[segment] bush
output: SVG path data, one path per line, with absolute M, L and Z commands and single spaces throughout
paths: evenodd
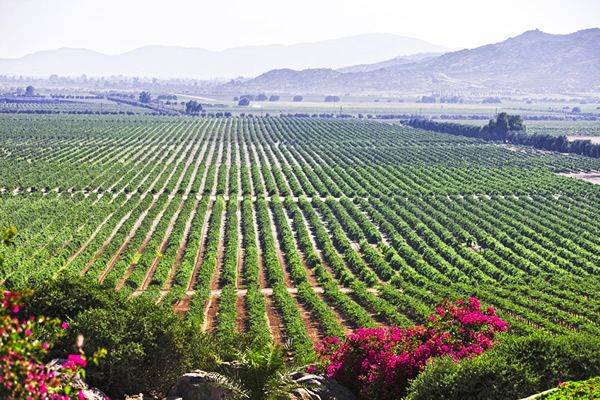
M 550 393 L 540 396 L 537 400 L 554 400 L 577 399 L 596 399 L 600 398 L 600 377 L 596 377 L 585 381 L 573 382 L 566 382 L 561 384 L 558 389 Z
M 65 400 L 82 398 L 83 392 L 77 389 L 76 381 L 85 376 L 86 358 L 81 354 L 69 354 L 65 361 L 52 367 L 44 364 L 44 359 L 55 340 L 62 335 L 69 325 L 57 319 L 49 319 L 42 316 L 29 315 L 23 312 L 23 298 L 21 293 L 2 290 L 0 294 L 0 398 L 9 400 L 30 399 Z
M 90 354 L 101 348 L 108 349 L 108 357 L 98 367 L 90 366 L 88 373 L 88 382 L 118 399 L 126 393 L 165 393 L 180 375 L 193 369 L 201 368 L 207 365 L 215 348 L 204 335 L 193 329 L 191 325 L 174 314 L 170 308 L 155 305 L 153 301 L 141 298 L 131 300 L 111 287 L 104 287 L 80 277 L 67 278 L 45 283 L 34 293 L 28 312 L 60 318 L 71 322 L 72 330 L 55 346 L 59 353 L 69 349 L 74 340 L 74 336 L 81 332 L 86 339 L 85 352 Z
M 493 349 L 479 357 L 457 363 L 448 358 L 440 359 L 428 366 L 410 385 L 406 399 L 411 400 L 431 399 L 450 400 L 478 399 L 497 400 L 522 398 L 555 387 L 562 381 L 586 379 L 600 374 L 600 338 L 584 334 L 572 334 L 560 336 L 552 336 L 541 332 L 535 335 L 519 338 L 507 337 Z
M 447 355 L 456 361 L 477 355 L 492 347 L 495 333 L 507 330 L 507 324 L 497 317 L 493 308 L 482 311 L 479 301 L 472 296 L 467 302 L 459 300 L 454 303 L 446 301 L 429 318 L 427 323 L 409 328 L 359 328 L 343 342 L 336 338 L 326 338 L 318 350 L 321 361 L 320 368 L 331 378 L 336 379 L 364 398 L 383 399 L 397 399 L 405 393 L 409 380 L 415 377 L 432 357 Z

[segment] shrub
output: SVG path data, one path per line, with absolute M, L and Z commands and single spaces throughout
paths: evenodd
M 538 398 L 540 400 L 553 400 L 576 399 L 596 399 L 600 398 L 600 377 L 596 377 L 585 381 L 573 382 L 565 382 L 560 385 L 558 389 L 550 393 L 543 395 Z
M 409 380 L 415 377 L 432 357 L 447 355 L 455 361 L 480 354 L 485 350 L 492 347 L 495 333 L 507 330 L 507 324 L 497 317 L 493 308 L 482 311 L 478 300 L 472 296 L 467 302 L 460 300 L 454 303 L 446 301 L 428 319 L 428 323 L 408 328 L 391 327 L 385 328 L 359 328 L 343 342 L 336 338 L 326 338 L 318 348 L 320 364 L 317 368 L 322 369 L 328 376 L 337 380 L 365 398 L 388 399 L 396 399 L 405 393 Z
M 125 393 L 165 393 L 181 374 L 207 365 L 215 346 L 207 338 L 185 321 L 174 314 L 169 307 L 155 305 L 152 300 L 140 298 L 131 299 L 109 287 L 104 287 L 80 277 L 66 277 L 56 281 L 44 282 L 33 296 L 29 310 L 67 320 L 71 323 L 72 328 L 56 347 L 60 352 L 69 349 L 75 335 L 81 332 L 86 338 L 85 349 L 88 354 L 100 348 L 108 349 L 108 357 L 98 366 L 91 366 L 88 372 L 88 382 L 118 399 Z
M 70 325 L 57 319 L 24 315 L 22 298 L 21 294 L 3 290 L 0 294 L 0 398 L 9 400 L 26 399 L 63 400 L 83 398 L 83 393 L 75 388 L 75 379 L 85 375 L 86 360 L 81 354 L 70 354 L 63 363 L 51 368 L 43 362 L 54 339 L 61 335 Z
M 557 386 L 561 381 L 580 380 L 600 375 L 600 338 L 589 335 L 576 333 L 559 336 L 553 336 L 541 332 L 530 336 L 517 338 L 507 337 L 493 349 L 479 357 L 457 363 L 448 358 L 438 360 L 428 366 L 411 384 L 408 390 L 407 400 L 436 399 L 444 400 L 473 399 L 500 400 L 522 398 Z

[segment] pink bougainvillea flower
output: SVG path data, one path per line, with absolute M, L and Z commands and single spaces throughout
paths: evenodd
M 493 346 L 493 340 L 496 333 L 506 331 L 509 325 L 497 316 L 493 307 L 482 311 L 478 298 L 472 297 L 466 301 L 460 300 L 455 302 L 445 301 L 426 320 L 426 324 L 405 328 L 394 327 L 378 328 L 360 328 L 354 331 L 343 342 L 338 338 L 326 338 L 316 347 L 319 358 L 319 364 L 310 370 L 321 370 L 330 377 L 342 382 L 365 398 L 396 399 L 403 396 L 409 381 L 423 369 L 431 358 L 446 355 L 457 361 L 465 358 L 477 356 Z
M 42 342 L 34 339 L 38 332 L 42 332 L 46 335 L 60 336 L 64 334 L 63 330 L 70 326 L 66 323 L 62 323 L 58 319 L 38 317 L 32 315 L 20 317 L 15 314 L 23 310 L 22 294 L 4 291 L 0 295 L 0 364 L 0 397 L 5 399 L 58 400 L 80 400 L 85 399 L 72 389 L 72 385 L 75 379 L 82 376 L 87 362 L 81 355 L 71 355 L 64 365 L 56 366 L 51 369 L 44 363 L 43 359 L 50 347 L 48 342 Z
M 73 363 L 73 364 L 77 366 L 84 367 L 84 369 L 87 365 L 87 362 L 83 356 L 76 354 L 71 354 L 69 355 L 68 356 L 68 361 Z

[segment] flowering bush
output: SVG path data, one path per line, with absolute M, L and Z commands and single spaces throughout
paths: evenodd
M 41 362 L 48 352 L 51 344 L 39 338 L 60 335 L 69 327 L 68 323 L 55 319 L 47 319 L 43 317 L 24 317 L 20 315 L 22 304 L 22 294 L 4 291 L 0 295 L 0 398 L 4 399 L 51 400 L 85 399 L 84 393 L 73 386 L 76 379 L 84 376 L 87 362 L 83 356 L 78 354 L 70 354 L 65 362 L 56 366 L 50 367 Z
M 471 296 L 467 301 L 459 300 L 455 302 L 444 301 L 427 320 L 425 324 L 407 328 L 392 327 L 380 328 L 361 328 L 356 330 L 343 341 L 337 338 L 325 338 L 317 348 L 320 363 L 310 369 L 323 371 L 328 376 L 337 380 L 365 398 L 396 399 L 404 394 L 409 380 L 415 377 L 425 366 L 432 357 L 447 355 L 456 361 L 477 355 L 492 347 L 495 334 L 507 330 L 508 325 L 497 316 L 493 307 L 482 312 L 479 300 Z

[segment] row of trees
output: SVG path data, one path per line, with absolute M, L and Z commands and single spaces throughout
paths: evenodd
M 264 101 L 275 102 L 280 100 L 280 95 L 272 95 L 268 97 L 264 94 L 260 94 L 256 95 L 247 94 L 237 97 L 233 97 L 234 101 L 238 102 L 238 106 L 248 106 L 251 101 Z M 339 101 L 339 96 L 327 96 L 324 101 L 330 102 Z M 292 102 L 303 102 L 303 96 L 297 95 L 292 98 Z
M 588 140 L 581 140 L 569 141 L 566 136 L 558 136 L 546 134 L 535 134 L 531 135 L 526 133 L 523 123 L 522 117 L 518 115 L 510 115 L 504 112 L 497 115 L 496 120 L 490 120 L 488 124 L 482 127 L 446 122 L 437 122 L 430 120 L 414 118 L 404 122 L 413 127 L 456 135 L 480 138 L 486 140 L 498 140 L 514 144 L 526 145 L 541 149 L 569 153 L 579 154 L 596 158 L 600 158 L 600 145 L 594 144 Z
M 281 100 L 279 95 L 273 95 L 267 96 L 266 94 L 262 93 L 261 94 L 255 95 L 249 94 L 245 94 L 238 97 L 239 96 L 233 97 L 234 101 L 239 101 L 245 98 L 249 101 L 268 101 L 272 102 Z

